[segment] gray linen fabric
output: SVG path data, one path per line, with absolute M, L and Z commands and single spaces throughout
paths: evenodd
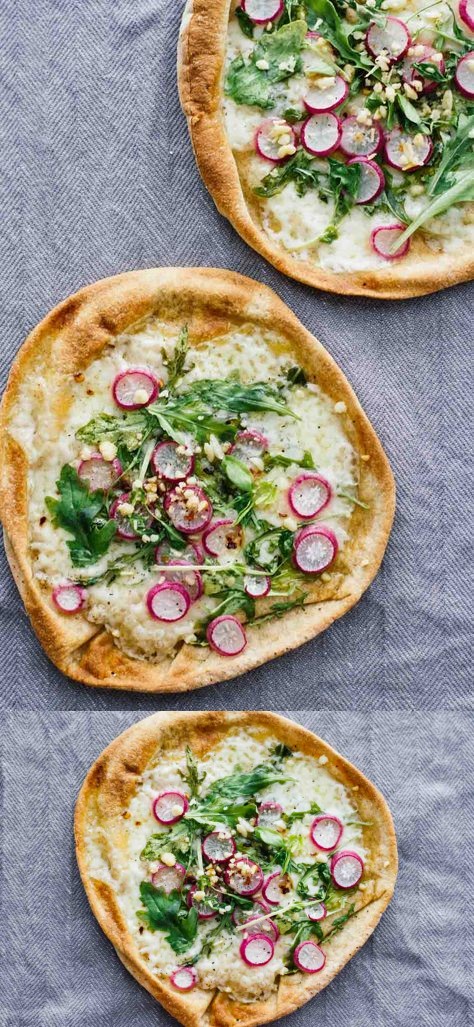
M 464 713 L 371 712 L 367 713 L 291 711 L 287 714 L 324 737 L 370 776 L 383 791 L 391 807 L 397 830 L 401 865 L 395 897 L 371 939 L 329 987 L 309 1005 L 279 1023 L 287 1027 L 437 1027 L 467 1027 L 472 1021 L 474 937 L 469 883 L 474 845 L 474 810 L 469 782 L 474 754 L 474 717 Z M 28 711 L 8 713 L 3 737 L 2 878 L 3 904 L 0 941 L 7 958 L 0 984 L 0 1024 L 4 1027 L 172 1027 L 174 1022 L 126 972 L 90 912 L 74 861 L 72 819 L 75 799 L 86 770 L 106 744 L 137 719 L 133 713 L 39 713 Z
M 227 266 L 270 284 L 325 344 L 347 374 L 389 453 L 398 483 L 398 511 L 393 535 L 381 574 L 357 608 L 316 641 L 245 678 L 183 697 L 141 697 L 92 691 L 67 681 L 51 666 L 34 637 L 5 563 L 0 569 L 0 708 L 139 709 L 214 706 L 267 706 L 291 700 L 299 707 L 358 708 L 473 708 L 470 696 L 467 544 L 472 501 L 468 467 L 468 425 L 472 407 L 472 293 L 469 285 L 401 304 L 340 298 L 313 291 L 284 278 L 249 249 L 216 211 L 198 176 L 176 92 L 175 49 L 182 4 L 149 0 L 2 0 L 0 67 L 0 268 L 0 371 L 3 385 L 14 353 L 29 330 L 57 302 L 87 282 L 128 269 L 161 264 Z

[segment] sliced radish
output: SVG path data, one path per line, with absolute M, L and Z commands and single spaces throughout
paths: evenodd
M 329 112 L 324 114 L 314 114 L 304 122 L 301 131 L 301 140 L 302 144 L 309 153 L 319 156 L 326 156 L 331 154 L 338 148 L 341 137 L 341 126 L 339 118 L 334 114 Z
M 78 475 L 81 480 L 87 483 L 90 491 L 93 492 L 97 490 L 109 491 L 116 482 L 122 473 L 122 466 L 120 460 L 116 459 L 109 462 L 104 460 L 100 453 L 94 453 L 87 459 L 80 462 L 78 469 Z
M 207 835 L 203 840 L 202 845 L 202 850 L 205 857 L 209 862 L 225 863 L 233 856 L 236 850 L 236 845 L 231 835 L 226 835 L 218 830 L 216 830 Z
M 156 474 L 170 482 L 178 482 L 184 480 L 192 473 L 194 466 L 194 456 L 188 453 L 179 451 L 184 448 L 174 441 L 164 441 L 157 445 L 154 450 L 151 459 L 153 468 Z
M 279 17 L 283 10 L 284 6 L 283 0 L 241 0 L 241 7 L 250 19 L 257 24 L 264 24 L 274 20 Z
M 469 99 L 474 99 L 474 50 L 464 55 L 459 61 L 454 75 L 456 86 L 462 95 Z
M 161 824 L 167 826 L 171 825 L 179 821 L 188 810 L 189 804 L 187 797 L 182 792 L 176 791 L 166 791 L 159 794 L 153 802 L 152 807 L 153 814 L 156 820 Z
M 312 940 L 302 941 L 296 948 L 293 957 L 295 965 L 303 972 L 312 974 L 322 970 L 326 961 L 326 957 L 322 949 Z
M 357 196 L 355 202 L 359 205 L 373 202 L 381 193 L 385 186 L 385 177 L 382 170 L 376 162 L 363 157 L 355 157 L 348 161 L 348 165 L 358 164 L 361 170 L 359 186 Z
M 203 582 L 202 575 L 184 560 L 171 560 L 164 574 L 167 582 L 176 582 L 182 585 L 189 594 L 192 603 L 196 601 L 203 593 Z
M 274 956 L 274 943 L 269 937 L 262 933 L 256 933 L 243 940 L 240 947 L 240 955 L 244 962 L 249 966 L 263 966 L 268 964 Z
M 369 156 L 378 153 L 381 149 L 383 145 L 383 134 L 378 122 L 371 125 L 364 125 L 359 123 L 356 116 L 351 116 L 344 119 L 341 126 L 340 150 L 349 157 L 358 156 Z
M 433 143 L 429 137 L 420 133 L 414 136 L 402 131 L 398 128 L 394 128 L 386 137 L 385 144 L 385 158 L 388 164 L 397 169 L 405 172 L 414 170 L 427 164 L 433 151 Z
M 173 867 L 169 867 L 162 863 L 152 875 L 151 880 L 154 887 L 164 890 L 167 895 L 172 891 L 181 889 L 186 873 L 186 868 L 178 862 Z
M 130 368 L 120 373 L 115 377 L 112 387 L 112 394 L 115 402 L 121 409 L 133 410 L 143 408 L 155 400 L 159 391 L 159 381 L 150 371 L 139 368 Z
M 303 529 L 296 535 L 293 545 L 293 559 L 299 570 L 305 573 L 314 574 L 322 572 L 331 564 L 337 555 L 338 547 L 337 539 L 331 529 L 322 525 L 313 525 Z
M 265 802 L 260 805 L 258 811 L 257 826 L 261 828 L 271 828 L 280 821 L 283 813 L 283 808 L 278 802 Z
M 196 892 L 200 890 L 195 884 L 190 890 L 187 897 L 187 903 L 188 907 L 194 907 L 197 911 L 199 920 L 206 920 L 214 918 L 218 914 L 218 910 L 214 908 L 204 900 L 196 900 L 194 896 Z
M 323 851 L 330 851 L 336 848 L 340 841 L 344 828 L 342 823 L 338 817 L 331 815 L 325 815 L 323 814 L 318 816 L 313 820 L 310 831 L 310 836 L 312 841 L 317 848 Z
M 203 546 L 209 556 L 216 557 L 221 557 L 229 553 L 235 553 L 235 551 L 241 548 L 243 540 L 243 532 L 241 526 L 235 524 L 233 519 L 229 518 L 216 521 L 208 527 L 203 536 Z
M 262 434 L 253 430 L 239 432 L 236 436 L 234 443 L 230 450 L 231 455 L 245 464 L 251 467 L 253 459 L 261 457 L 268 447 L 268 439 Z
M 262 891 L 263 897 L 270 905 L 275 906 L 279 905 L 292 889 L 292 884 L 291 879 L 288 874 L 282 874 L 279 870 L 269 876 L 265 882 Z
M 263 933 L 269 936 L 275 944 L 280 936 L 280 932 L 276 924 L 271 919 L 261 920 L 262 915 L 270 911 L 270 907 L 257 899 L 253 904 L 252 910 L 244 910 L 238 907 L 235 908 L 232 914 L 232 920 L 236 926 L 246 925 L 246 935 L 257 934 Z M 252 923 L 255 919 L 256 923 Z
M 387 16 L 384 27 L 374 22 L 370 25 L 366 34 L 366 48 L 374 59 L 385 52 L 390 61 L 397 61 L 405 55 L 411 42 L 410 34 L 406 25 L 402 20 L 392 16 Z
M 150 615 L 156 620 L 172 623 L 181 620 L 186 614 L 191 603 L 189 592 L 180 584 L 176 582 L 158 584 L 152 587 L 147 594 L 146 601 Z
M 474 0 L 460 0 L 459 7 L 459 16 L 464 23 L 470 30 L 474 32 Z
M 342 77 L 337 74 L 334 84 L 321 89 L 319 89 L 314 86 L 304 95 L 303 102 L 307 110 L 312 114 L 328 112 L 340 106 L 347 98 L 349 91 L 349 87 Z
M 231 860 L 225 872 L 225 878 L 226 884 L 230 887 L 238 894 L 244 896 L 251 896 L 261 889 L 263 882 L 263 874 L 259 865 L 250 859 L 242 856 Z
M 255 147 L 258 154 L 264 159 L 276 163 L 281 163 L 288 159 L 289 154 L 278 155 L 282 146 L 291 145 L 295 146 L 296 142 L 296 135 L 292 127 L 282 119 L 270 119 L 265 120 L 258 128 L 255 137 Z
M 184 563 L 191 564 L 203 564 L 204 556 L 201 548 L 197 543 L 189 541 L 183 550 L 178 551 L 172 547 L 168 541 L 163 541 L 155 550 L 155 563 L 161 566 L 168 563 L 173 563 L 177 559 Z
M 117 522 L 116 535 L 120 538 L 127 541 L 133 541 L 141 538 L 134 529 L 129 516 L 125 516 L 119 512 L 119 507 L 130 502 L 130 493 L 124 493 L 117 498 L 112 504 L 109 511 L 109 517 Z
M 206 633 L 207 640 L 212 649 L 221 655 L 226 656 L 234 656 L 243 651 L 247 644 L 247 639 L 245 631 L 241 623 L 233 615 L 223 615 L 214 619 L 209 623 Z
M 288 499 L 290 507 L 297 517 L 304 519 L 312 519 L 326 507 L 331 499 L 332 491 L 331 487 L 327 480 L 318 474 L 305 473 L 299 475 L 292 483 L 288 491 Z
M 186 534 L 202 532 L 208 525 L 212 517 L 212 505 L 210 499 L 200 487 L 192 485 L 183 485 L 166 495 L 164 507 L 173 525 L 180 531 Z
M 422 77 L 420 72 L 414 66 L 415 64 L 428 63 L 433 63 L 443 75 L 445 71 L 445 63 L 442 54 L 429 45 L 418 44 L 414 49 L 418 50 L 418 47 L 423 45 L 423 53 L 417 55 L 411 53 L 407 55 L 402 64 L 402 79 L 410 85 L 415 81 L 421 81 L 423 85 L 423 93 L 428 94 L 434 91 L 438 87 L 438 83 L 432 79 L 426 77 Z
M 186 967 L 179 967 L 172 972 L 169 979 L 173 986 L 180 991 L 187 992 L 194 988 L 197 983 L 198 978 L 196 969 L 192 966 Z
M 69 614 L 74 614 L 80 611 L 84 606 L 87 600 L 87 593 L 86 589 L 78 585 L 71 583 L 65 583 L 55 587 L 52 593 L 52 598 L 55 605 L 62 613 Z
M 262 575 L 260 576 L 249 575 L 244 576 L 244 591 L 251 597 L 257 599 L 266 596 L 269 592 L 271 588 L 271 577 Z
M 376 253 L 388 260 L 394 260 L 405 256 L 409 249 L 411 240 L 407 240 L 399 249 L 394 251 L 397 240 L 405 230 L 405 226 L 400 224 L 393 224 L 388 226 L 381 226 L 373 230 L 370 237 L 371 244 Z
M 307 916 L 309 920 L 313 922 L 317 922 L 324 919 L 327 915 L 327 910 L 325 904 L 322 902 L 312 906 L 308 907 L 305 911 Z
M 335 854 L 332 858 L 330 868 L 334 883 L 341 889 L 349 889 L 355 887 L 361 879 L 364 869 L 364 863 L 361 857 L 355 852 L 348 850 L 344 850 Z

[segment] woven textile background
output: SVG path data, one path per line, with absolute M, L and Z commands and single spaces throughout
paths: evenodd
M 0 671 L 2 707 L 102 709 L 221 706 L 271 706 L 291 699 L 296 706 L 383 708 L 469 707 L 467 527 L 471 518 L 467 428 L 472 409 L 472 292 L 469 285 L 399 304 L 326 296 L 285 279 L 248 248 L 216 211 L 198 176 L 177 98 L 174 55 L 182 4 L 157 0 L 4 0 L 0 4 L 0 281 L 0 371 L 4 383 L 12 357 L 28 331 L 54 304 L 89 281 L 124 270 L 155 264 L 214 265 L 232 268 L 271 284 L 339 361 L 383 440 L 399 483 L 396 524 L 382 572 L 360 605 L 321 638 L 246 678 L 198 693 L 164 699 L 93 692 L 65 680 L 49 663 L 32 634 L 8 569 L 0 567 Z
M 469 882 L 474 844 L 474 808 L 469 781 L 474 755 L 474 715 L 457 713 L 427 715 L 409 712 L 363 714 L 298 712 L 288 714 L 318 733 L 356 763 L 383 791 L 393 811 L 399 842 L 400 870 L 395 897 L 369 942 L 324 992 L 305 1008 L 279 1022 L 286 1027 L 467 1027 L 472 1021 L 474 938 Z M 106 744 L 137 719 L 132 713 L 9 713 L 2 741 L 4 792 L 0 824 L 3 833 L 1 943 L 9 957 L 0 990 L 1 1027 L 172 1027 L 175 1023 L 127 973 L 91 914 L 78 874 L 73 851 L 72 820 L 74 802 L 86 770 Z

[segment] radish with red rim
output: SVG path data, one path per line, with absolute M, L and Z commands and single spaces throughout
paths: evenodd
M 382 130 L 379 124 L 375 122 L 371 125 L 362 124 L 358 121 L 356 116 L 352 115 L 344 119 L 341 126 L 340 149 L 347 157 L 367 157 L 372 156 L 377 153 L 382 149 L 384 139 Z
M 203 532 L 210 522 L 212 517 L 212 504 L 208 496 L 200 487 L 192 485 L 182 485 L 167 494 L 164 503 L 164 508 L 173 525 L 184 534 L 190 534 Z
M 202 564 L 204 559 L 203 553 L 201 547 L 195 542 L 189 541 L 183 550 L 178 551 L 172 547 L 168 541 L 163 541 L 155 550 L 154 558 L 156 563 L 160 566 L 174 562 L 179 558 L 180 562 L 190 564 Z
M 296 146 L 296 135 L 294 129 L 282 119 L 274 118 L 264 120 L 257 130 L 255 136 L 255 149 L 260 157 L 275 164 L 281 163 L 288 159 L 289 154 L 279 155 L 279 152 L 283 146 L 289 145 Z M 282 137 L 286 137 L 283 144 Z
M 243 856 L 231 859 L 230 863 L 225 872 L 225 880 L 227 885 L 239 895 L 247 897 L 256 894 L 260 889 L 263 883 L 263 873 L 259 865 L 249 858 Z
M 195 893 L 200 891 L 197 885 L 193 885 L 188 893 L 186 901 L 189 908 L 194 907 L 198 914 L 198 918 L 201 920 L 208 920 L 214 918 L 218 913 L 218 909 L 213 908 L 207 903 L 205 899 L 195 900 Z
M 236 845 L 232 836 L 216 830 L 206 836 L 202 842 L 202 851 L 206 861 L 218 863 L 226 863 L 236 853 Z
M 325 905 L 322 901 L 316 905 L 307 907 L 305 911 L 307 916 L 310 921 L 314 922 L 318 922 L 324 919 L 327 915 L 327 910 Z
M 206 631 L 206 637 L 210 647 L 220 655 L 229 657 L 237 655 L 243 651 L 247 644 L 247 637 L 243 626 L 237 618 L 231 615 L 222 615 L 212 620 L 208 625 Z
M 187 992 L 196 986 L 198 978 L 195 968 L 191 966 L 182 966 L 184 967 L 179 967 L 171 973 L 169 979 L 171 984 L 178 990 L 182 992 Z
M 262 933 L 252 934 L 243 940 L 240 946 L 240 955 L 244 962 L 249 966 L 265 966 L 270 962 L 274 954 L 274 943 L 268 936 Z
M 136 410 L 147 406 L 156 399 L 159 391 L 159 381 L 152 372 L 141 368 L 129 368 L 116 376 L 112 385 L 112 393 L 114 401 L 121 409 Z
M 129 517 L 120 513 L 120 507 L 125 504 L 129 504 L 130 500 L 130 493 L 122 493 L 112 504 L 109 511 L 109 517 L 117 522 L 116 535 L 126 541 L 133 541 L 138 540 L 140 536 L 133 527 Z
M 52 593 L 52 599 L 55 605 L 62 613 L 70 615 L 78 613 L 85 605 L 87 601 L 87 592 L 85 588 L 71 582 L 66 582 L 55 587 Z
M 241 0 L 241 5 L 242 9 L 253 22 L 257 24 L 264 24 L 273 21 L 281 15 L 284 8 L 284 4 L 283 0 Z
M 340 819 L 334 815 L 321 814 L 315 817 L 310 828 L 310 836 L 313 843 L 317 848 L 323 851 L 330 851 L 335 849 L 339 843 L 343 833 L 344 826 Z
M 302 519 L 312 519 L 329 505 L 332 494 L 331 486 L 325 478 L 318 474 L 308 472 L 299 475 L 291 484 L 288 491 L 288 501 L 292 511 L 296 516 Z
M 317 524 L 303 528 L 295 537 L 293 545 L 293 559 L 297 568 L 304 573 L 311 574 L 320 573 L 332 564 L 338 552 L 338 544 L 336 536 L 331 529 L 324 525 Z
M 296 948 L 293 955 L 294 962 L 298 969 L 306 973 L 312 974 L 320 971 L 324 968 L 326 960 L 325 952 L 313 941 L 308 940 L 300 943 Z
M 270 907 L 259 899 L 255 899 L 252 905 L 251 909 L 244 909 L 236 905 L 232 913 L 231 918 L 235 926 L 239 927 L 270 912 Z
M 364 871 L 364 863 L 361 856 L 352 850 L 342 850 L 334 854 L 331 861 L 330 869 L 333 880 L 337 887 L 344 889 L 350 889 L 354 887 L 359 883 Z
M 150 615 L 156 620 L 171 623 L 181 620 L 187 613 L 191 604 L 191 600 L 188 590 L 180 584 L 176 582 L 157 584 L 150 589 L 146 597 L 146 602 Z
M 455 73 L 455 83 L 460 93 L 468 99 L 474 99 L 474 51 L 470 51 L 460 58 Z
M 272 919 L 261 920 L 263 914 L 270 912 L 270 907 L 257 899 L 253 904 L 251 911 L 235 907 L 232 916 L 233 923 L 238 927 L 245 926 L 245 935 L 257 934 L 264 934 L 268 935 L 275 944 L 280 936 L 280 932 L 277 926 Z
M 349 87 L 347 83 L 340 75 L 336 75 L 334 83 L 324 88 L 316 88 L 315 86 L 308 91 L 303 98 L 304 105 L 311 114 L 315 114 L 328 112 L 340 107 L 342 103 L 346 100 L 349 93 Z
M 185 794 L 179 791 L 173 790 L 169 790 L 161 793 L 154 799 L 152 806 L 153 815 L 158 822 L 165 826 L 170 826 L 180 821 L 189 808 L 189 803 Z
M 355 202 L 357 205 L 361 205 L 374 202 L 382 192 L 385 187 L 385 177 L 382 170 L 376 162 L 364 157 L 355 157 L 348 161 L 348 166 L 356 164 L 360 165 L 360 178 L 358 190 Z
M 184 448 L 174 441 L 165 441 L 158 444 L 155 448 L 152 454 L 151 460 L 154 471 L 157 475 L 169 482 L 176 482 L 183 481 L 192 474 L 194 467 L 194 456 L 189 453 L 178 451 Z
M 371 23 L 366 34 L 366 47 L 371 56 L 375 59 L 383 53 L 387 54 L 387 60 L 394 63 L 404 57 L 411 43 L 410 33 L 405 23 L 401 19 L 388 15 L 383 26 L 375 22 Z
M 460 0 L 459 7 L 459 16 L 466 26 L 474 33 L 474 0 Z
M 184 560 L 175 559 L 169 562 L 166 570 L 162 572 L 165 576 L 167 582 L 176 582 L 182 585 L 188 593 L 192 604 L 203 594 L 203 582 L 202 575 Z
M 257 820 L 257 826 L 261 828 L 271 828 L 280 821 L 283 813 L 283 808 L 278 802 L 264 802 L 259 806 Z
M 268 440 L 264 435 L 251 429 L 237 433 L 234 443 L 229 452 L 235 458 L 248 466 L 252 466 L 252 461 L 256 458 L 260 458 L 268 447 Z
M 271 577 L 263 575 L 259 576 L 249 575 L 244 576 L 244 590 L 249 597 L 256 599 L 265 597 L 271 591 Z
M 90 457 L 81 461 L 78 468 L 78 475 L 81 480 L 88 484 L 89 490 L 92 492 L 99 490 L 107 492 L 111 489 L 121 475 L 123 470 L 120 460 L 116 458 L 112 461 L 105 461 L 100 453 L 92 453 Z
M 410 239 L 406 240 L 399 249 L 395 249 L 398 238 L 402 235 L 405 230 L 405 225 L 396 223 L 385 226 L 380 226 L 372 231 L 370 238 L 371 244 L 377 254 L 388 260 L 396 260 L 405 256 L 409 249 L 410 245 Z
M 323 157 L 331 154 L 338 148 L 341 138 L 341 124 L 339 118 L 333 113 L 330 112 L 322 114 L 314 114 L 304 122 L 301 131 L 301 141 L 303 146 L 310 154 Z
M 420 133 L 414 135 L 404 132 L 397 126 L 385 138 L 385 158 L 388 164 L 400 171 L 409 172 L 426 165 L 430 160 L 433 150 L 433 143 L 429 137 Z
M 209 526 L 204 533 L 202 538 L 203 546 L 208 555 L 218 558 L 230 553 L 234 553 L 241 548 L 243 540 L 243 532 L 241 526 L 236 524 L 232 518 L 224 518 L 216 521 Z
M 181 863 L 177 863 L 171 867 L 161 863 L 158 869 L 151 875 L 151 881 L 154 887 L 161 889 L 168 895 L 173 891 L 181 889 L 186 875 L 186 869 Z
M 272 906 L 279 906 L 292 889 L 292 884 L 291 879 L 288 874 L 284 874 L 280 871 L 276 871 L 269 876 L 265 882 L 262 891 L 264 899 Z
M 419 54 L 408 54 L 404 60 L 401 68 L 403 81 L 411 85 L 415 81 L 422 82 L 424 94 L 429 94 L 437 89 L 438 83 L 433 79 L 427 77 L 423 77 L 415 66 L 424 63 L 432 63 L 443 76 L 445 72 L 445 64 L 444 59 L 441 53 L 428 45 L 419 44 L 414 49 L 418 50 L 418 46 L 423 46 L 423 53 Z

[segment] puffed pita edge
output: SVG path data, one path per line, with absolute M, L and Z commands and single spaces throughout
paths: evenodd
M 326 986 L 361 947 L 373 931 L 392 897 L 397 874 L 397 844 L 391 813 L 382 794 L 357 768 L 316 735 L 282 716 L 271 712 L 158 712 L 129 728 L 107 747 L 88 772 L 78 798 L 75 816 L 76 851 L 80 873 L 94 915 L 130 973 L 185 1027 L 255 1027 L 281 1017 L 303 1005 Z M 324 969 L 316 975 L 297 974 L 281 979 L 277 990 L 268 1000 L 247 1004 L 234 1001 L 225 993 L 197 988 L 185 995 L 178 993 L 166 980 L 155 977 L 140 954 L 128 930 L 111 886 L 93 877 L 89 871 L 88 852 L 97 851 L 107 861 L 107 842 L 102 848 L 99 840 L 112 836 L 118 819 L 127 807 L 145 770 L 162 749 L 190 745 L 199 757 L 209 752 L 230 733 L 251 727 L 262 731 L 262 737 L 270 735 L 308 755 L 328 757 L 326 769 L 348 789 L 356 788 L 356 804 L 362 820 L 371 822 L 364 830 L 364 846 L 368 851 L 372 876 L 365 875 L 366 888 L 360 909 L 331 942 L 330 955 Z M 99 831 L 95 840 L 87 841 L 88 832 Z M 113 857 L 113 839 L 108 856 Z
M 237 165 L 225 131 L 221 107 L 228 18 L 231 5 L 230 0 L 187 0 L 178 43 L 178 83 L 181 106 L 186 116 L 193 148 L 201 176 L 220 213 L 226 217 L 244 240 L 282 273 L 313 287 L 338 294 L 366 296 L 382 299 L 403 299 L 428 294 L 471 279 L 474 275 L 474 258 L 471 246 L 459 247 L 459 255 L 433 253 L 420 236 L 412 238 L 409 254 L 401 261 L 392 261 L 382 270 L 347 273 L 335 273 L 316 267 L 308 261 L 297 261 L 285 249 L 272 243 L 259 223 L 258 199 L 248 190 L 244 193 Z
M 90 285 L 60 304 L 36 327 L 16 355 L 0 410 L 0 511 L 8 560 L 35 632 L 52 662 L 69 677 L 88 685 L 136 691 L 165 692 L 189 690 L 238 675 L 311 639 L 353 606 L 374 578 L 383 556 L 394 517 L 395 488 L 388 460 L 351 387 L 330 355 L 270 289 L 250 279 L 221 269 L 165 268 L 131 272 Z M 127 328 L 158 311 L 179 325 L 189 323 L 191 343 L 216 336 L 232 326 L 248 322 L 277 333 L 289 343 L 297 361 L 333 400 L 345 401 L 344 427 L 356 450 L 371 457 L 367 462 L 360 462 L 360 497 L 371 507 L 367 512 L 357 507 L 351 519 L 352 538 L 344 550 L 343 573 L 333 574 L 334 584 L 319 583 L 311 589 L 311 604 L 284 615 L 284 630 L 279 620 L 247 628 L 249 641 L 242 655 L 228 660 L 209 650 L 184 644 L 173 659 L 157 664 L 126 656 L 114 643 L 111 635 L 79 614 L 70 619 L 60 614 L 33 575 L 28 549 L 27 455 L 8 429 L 21 398 L 24 383 L 39 373 L 50 375 L 53 401 L 62 404 L 65 377 L 80 372 Z

